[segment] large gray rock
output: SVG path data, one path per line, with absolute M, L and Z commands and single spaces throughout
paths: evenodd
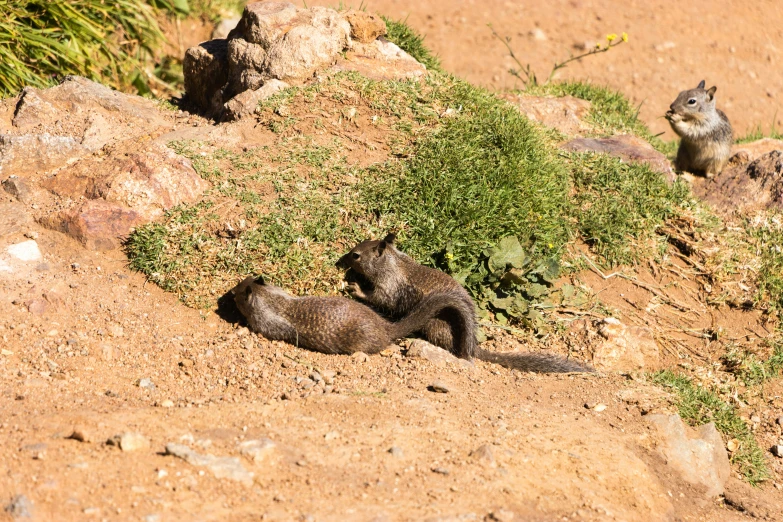
M 705 496 L 709 498 L 722 494 L 731 471 L 729 459 L 722 439 L 712 422 L 701 426 L 694 430 L 685 426 L 678 415 L 664 415 L 656 414 L 645 417 L 656 431 L 660 442 L 657 449 L 666 462 L 688 482 L 705 488 Z
M 268 55 L 267 70 L 270 77 L 285 81 L 303 80 L 309 78 L 317 70 L 335 62 L 340 52 L 349 45 L 350 25 L 340 14 L 331 9 L 320 7 L 312 7 L 307 16 L 302 16 L 302 23 L 293 27 L 279 40 L 270 45 L 267 50 Z
M 527 95 L 519 93 L 509 93 L 502 97 L 514 105 L 530 119 L 550 128 L 554 128 L 569 138 L 578 137 L 594 129 L 585 120 L 591 108 L 591 102 L 570 96 L 560 97 L 540 97 Z
M 184 66 L 185 84 L 189 99 L 210 116 L 229 120 L 252 114 L 254 105 L 266 91 L 260 89 L 277 80 L 297 86 L 312 79 L 317 72 L 333 66 L 334 71 L 358 71 L 370 77 L 382 79 L 415 78 L 427 73 L 424 67 L 393 44 L 381 38 L 386 32 L 385 22 L 376 15 L 353 11 L 342 14 L 332 9 L 317 6 L 307 9 L 299 9 L 289 2 L 255 2 L 247 5 L 237 26 L 229 32 L 227 39 L 203 43 L 187 51 Z M 351 33 L 358 39 L 355 43 L 351 39 Z

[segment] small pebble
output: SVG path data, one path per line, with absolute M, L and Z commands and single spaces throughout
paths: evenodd
M 92 435 L 90 431 L 86 428 L 82 426 L 75 426 L 72 433 L 68 438 L 82 442 L 91 442 L 94 440 Z
M 441 381 L 435 381 L 426 388 L 430 391 L 438 393 L 449 393 L 450 389 L 448 385 Z
M 323 378 L 322 377 L 318 372 L 314 371 L 312 372 L 311 372 L 309 376 L 311 380 L 316 381 L 314 382 L 319 382 L 323 381 Z
M 126 452 L 149 448 L 150 444 L 149 440 L 141 434 L 136 432 L 124 432 L 113 437 L 106 442 L 109 444 L 118 446 L 121 450 Z
M 363 363 L 368 361 L 369 357 L 366 353 L 362 352 L 356 352 L 350 356 L 358 362 Z
M 448 475 L 450 473 L 449 470 L 446 469 L 441 467 L 434 467 L 433 469 L 432 467 L 432 472 L 444 475 Z
M 172 400 L 166 399 L 161 402 L 160 406 L 164 408 L 170 408 L 174 407 L 174 404 Z
M 777 418 L 775 422 L 779 425 L 782 426 L 783 426 L 783 416 L 781 416 Z
M 332 370 L 322 370 L 321 375 L 325 384 L 330 385 L 334 384 L 334 380 L 336 375 L 336 372 Z
M 156 386 L 155 385 L 150 378 L 143 378 L 138 381 L 138 387 L 146 390 L 151 391 L 155 390 Z
M 771 451 L 773 455 L 779 458 L 783 458 L 783 445 L 774 445 L 776 446 L 772 446 Z
M 391 455 L 397 458 L 402 458 L 403 456 L 403 451 L 400 447 L 394 446 L 393 445 L 388 451 Z
M 315 384 L 314 380 L 309 379 L 305 379 L 300 382 L 300 386 L 301 388 L 306 390 L 312 388 Z
M 15 495 L 9 504 L 5 506 L 5 510 L 13 519 L 27 518 L 32 518 L 33 504 L 25 495 Z

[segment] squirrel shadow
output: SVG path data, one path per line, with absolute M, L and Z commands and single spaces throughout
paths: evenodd
M 217 299 L 217 308 L 215 312 L 221 319 L 232 324 L 239 324 L 246 325 L 246 320 L 236 305 L 234 299 L 233 288 Z

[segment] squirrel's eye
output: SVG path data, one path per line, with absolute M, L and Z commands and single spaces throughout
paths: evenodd
M 361 257 L 359 253 L 352 253 L 352 258 L 356 260 L 357 260 Z
M 692 98 L 687 101 L 688 105 L 695 105 L 696 103 L 696 99 L 694 98 Z

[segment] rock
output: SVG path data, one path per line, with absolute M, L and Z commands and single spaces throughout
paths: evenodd
M 83 160 L 61 170 L 41 184 L 53 193 L 73 199 L 85 198 L 93 200 L 98 199 L 123 205 L 139 215 L 141 219 L 149 221 L 161 217 L 164 211 L 183 203 L 192 203 L 210 186 L 194 170 L 190 161 L 161 144 L 146 144 L 142 149 L 137 141 L 132 140 L 113 148 L 107 156 L 95 157 Z
M 727 453 L 720 435 L 712 422 L 699 427 L 697 431 L 686 427 L 678 415 L 665 415 L 655 414 L 646 416 L 649 423 L 656 429 L 661 442 L 657 449 L 669 466 L 678 472 L 687 482 L 704 487 L 706 497 L 710 498 L 722 494 L 726 481 L 729 477 L 731 469 Z
M 734 145 L 732 148 L 732 154 L 741 156 L 744 161 L 736 161 L 737 164 L 747 163 L 753 161 L 770 152 L 777 150 L 783 150 L 783 140 L 770 138 L 764 138 L 753 142 Z
M 27 202 L 29 199 L 31 191 L 30 187 L 26 179 L 13 175 L 2 182 L 2 186 L 5 191 L 13 196 L 18 200 L 22 202 Z
M 775 445 L 771 447 L 771 453 L 775 456 L 779 458 L 783 458 L 783 445 Z
M 511 511 L 504 509 L 499 509 L 493 511 L 488 514 L 489 521 L 496 522 L 514 522 L 517 518 L 515 513 Z
M 148 391 L 152 391 L 156 389 L 155 385 L 150 378 L 143 378 L 138 381 L 138 387 L 142 389 L 144 389 Z
M 199 467 L 205 467 L 211 471 L 216 478 L 225 478 L 239 482 L 245 485 L 251 485 L 253 481 L 253 474 L 247 471 L 242 465 L 239 459 L 235 457 L 217 457 L 210 454 L 204 455 L 197 453 L 184 444 L 170 443 L 166 445 L 166 454 L 175 456 L 184 460 L 190 464 Z
M 448 469 L 441 467 L 432 467 L 431 471 L 438 474 L 447 475 L 450 473 Z
M 540 28 L 537 27 L 533 29 L 528 33 L 534 40 L 539 41 L 545 41 L 548 39 L 546 33 Z
M 347 21 L 334 10 L 316 6 L 304 12 L 302 17 L 306 22 L 295 26 L 285 33 L 283 37 L 268 47 L 266 67 L 269 77 L 285 81 L 303 80 L 310 77 L 317 70 L 335 62 L 339 53 L 348 46 L 350 27 Z
M 4 134 L 0 134 L 0 175 L 35 175 L 57 168 L 100 149 L 111 142 L 125 140 L 173 127 L 173 121 L 159 110 L 156 102 L 137 96 L 124 94 L 82 77 L 67 76 L 60 85 L 47 89 L 25 88 L 15 102 L 13 129 Z
M 28 227 L 33 221 L 32 217 L 27 212 L 25 206 L 20 203 L 14 202 L 2 202 L 0 205 L 0 239 L 11 235 L 20 233 Z
M 379 37 L 387 34 L 387 29 L 386 24 L 380 16 L 362 11 L 351 10 L 343 14 L 343 15 L 350 25 L 351 30 L 350 33 L 351 37 L 361 43 L 369 43 L 375 40 Z
M 469 456 L 477 460 L 486 465 L 493 467 L 496 465 L 494 455 L 490 445 L 484 444 L 470 452 Z
M 596 347 L 593 356 L 593 365 L 599 370 L 622 371 L 653 370 L 658 367 L 660 358 L 659 349 L 652 332 L 649 328 L 638 326 L 627 326 L 614 318 L 607 318 L 597 324 L 598 332 L 606 341 Z
M 702 177 L 694 177 L 692 184 L 694 193 L 700 198 L 712 204 L 719 209 L 727 212 L 761 210 L 778 210 L 783 209 L 783 150 L 774 150 L 763 155 L 749 164 L 726 168 L 714 178 L 710 180 Z
M 164 408 L 170 408 L 174 407 L 174 402 L 168 399 L 166 399 L 161 402 L 160 406 Z
M 202 43 L 187 50 L 183 60 L 183 66 L 184 82 L 187 99 L 210 116 L 214 116 L 222 110 L 223 102 L 223 95 L 222 91 L 228 80 L 229 69 L 228 62 L 228 40 L 217 39 Z
M 226 39 L 231 31 L 235 28 L 240 21 L 241 17 L 237 16 L 220 20 L 215 26 L 211 35 L 212 40 L 219 39 Z
M 440 393 L 450 393 L 450 387 L 445 383 L 441 381 L 435 381 L 426 388 L 430 391 Z
M 33 509 L 33 503 L 24 495 L 16 495 L 11 500 L 9 504 L 5 506 L 5 510 L 12 519 L 30 518 L 32 517 Z
M 585 121 L 592 104 L 588 101 L 569 96 L 553 98 L 547 97 L 538 97 L 521 94 L 508 93 L 502 97 L 514 105 L 530 119 L 543 125 L 554 129 L 571 138 L 581 136 L 585 133 L 592 131 L 593 127 Z
M 265 100 L 281 90 L 290 87 L 287 83 L 274 79 L 270 79 L 261 87 L 254 90 L 246 90 L 235 96 L 225 104 L 222 119 L 228 121 L 241 119 L 243 117 L 254 113 L 261 101 Z
M 270 76 L 266 72 L 267 52 L 263 46 L 248 42 L 240 37 L 228 41 L 228 85 L 223 93 L 224 97 L 230 96 L 234 93 L 241 93 L 247 90 L 258 90 Z
M 653 170 L 662 173 L 670 183 L 676 179 L 668 159 L 663 154 L 655 150 L 647 141 L 632 135 L 618 135 L 606 138 L 596 139 L 585 138 L 572 140 L 560 146 L 564 149 L 574 151 L 584 151 L 600 153 L 606 153 L 627 161 L 647 163 Z
M 335 72 L 354 71 L 368 78 L 381 81 L 386 80 L 417 79 L 426 75 L 426 67 L 396 45 L 382 37 L 367 44 L 355 43 L 350 51 L 345 52 L 329 70 Z
M 351 355 L 351 358 L 360 363 L 368 362 L 369 358 L 369 357 L 366 353 L 362 352 L 356 352 Z
M 783 416 L 780 416 L 775 419 L 776 424 L 780 425 L 778 426 L 783 426 Z
M 33 240 L 30 240 L 8 246 L 6 250 L 9 256 L 14 259 L 24 262 L 31 262 L 38 261 L 43 257 L 38 247 L 37 242 Z
M 657 151 L 647 142 L 637 137 L 630 135 L 619 135 L 606 138 L 577 138 L 560 145 L 564 150 L 579 152 L 591 152 L 608 154 L 624 161 L 645 163 L 653 170 L 661 173 L 669 183 L 674 183 L 676 176 L 669 161 L 664 154 Z
M 46 133 L 40 134 L 30 134 L 15 136 L 0 134 L 0 175 L 18 175 L 34 173 L 38 171 L 46 171 L 65 164 L 69 161 L 87 155 L 90 151 L 81 144 L 80 140 L 70 136 L 56 136 Z
M 395 446 L 392 446 L 388 451 L 392 456 L 398 458 L 402 458 L 404 454 L 403 450 L 399 447 Z
M 238 445 L 238 449 L 241 454 L 258 463 L 262 462 L 267 459 L 275 452 L 276 444 L 271 440 L 264 438 L 265 439 L 243 441 Z
M 256 2 L 247 4 L 235 32 L 248 42 L 258 44 L 267 49 L 279 40 L 283 38 L 292 25 L 299 12 L 293 4 L 285 2 L 266 1 L 268 2 Z
M 68 438 L 71 439 L 86 443 L 92 442 L 95 440 L 91 431 L 87 428 L 83 426 L 75 426 L 72 433 L 70 434 Z
M 150 445 L 149 439 L 137 432 L 123 432 L 123 433 L 116 435 L 107 441 L 107 444 L 118 446 L 122 451 L 126 452 L 135 451 L 143 449 L 148 449 Z
M 122 239 L 129 235 L 133 228 L 145 223 L 145 219 L 137 212 L 122 205 L 101 200 L 89 200 L 81 205 L 74 208 L 43 219 L 40 223 L 55 230 L 61 231 L 80 241 L 85 247 L 91 250 L 110 250 L 121 247 Z
M 725 485 L 724 498 L 725 503 L 744 515 L 755 519 L 764 520 L 783 520 L 783 512 L 774 495 L 769 495 L 769 493 L 760 488 L 755 488 L 746 483 L 741 480 L 734 478 L 730 478 Z
M 336 376 L 336 372 L 332 370 L 322 370 L 321 375 L 325 384 L 328 385 L 332 385 L 334 384 L 334 380 Z
M 312 371 L 309 376 L 312 381 L 317 382 L 321 382 L 323 381 L 323 377 L 316 371 Z
M 421 339 L 413 339 L 410 342 L 406 355 L 408 357 L 425 359 L 438 366 L 445 366 L 448 364 L 456 364 L 464 367 L 471 368 L 476 367 L 469 361 L 458 358 L 448 351 L 441 348 Z
M 114 355 L 114 350 L 112 346 L 104 343 L 99 346 L 102 360 L 107 362 L 112 360 Z

